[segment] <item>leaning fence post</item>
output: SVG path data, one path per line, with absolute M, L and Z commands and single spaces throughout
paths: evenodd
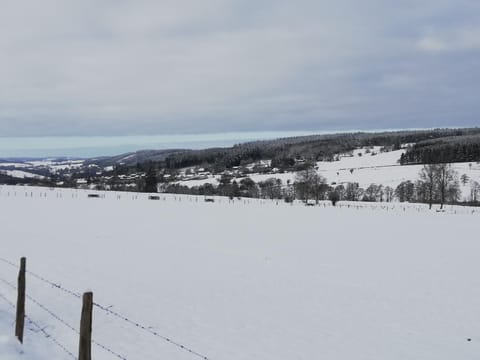
M 22 256 L 20 263 L 20 268 L 18 278 L 18 290 L 16 312 L 16 318 L 15 335 L 23 345 L 24 324 L 25 318 L 25 293 L 26 283 L 25 279 L 26 267 L 26 258 Z
M 79 355 L 78 360 L 91 360 L 91 344 L 92 324 L 93 292 L 87 292 L 83 294 L 83 302 L 81 315 L 80 330 L 79 351 Z

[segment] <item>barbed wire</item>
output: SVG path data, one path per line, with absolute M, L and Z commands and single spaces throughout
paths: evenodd
M 2 258 L 0 258 L 0 262 L 1 261 L 14 267 L 18 268 L 18 265 L 17 265 L 10 261 L 6 259 Z
M 211 360 L 210 358 L 192 349 L 188 346 L 182 344 L 166 336 L 162 335 L 155 331 L 151 330 L 151 328 L 140 323 L 132 320 L 125 316 L 117 312 L 110 309 L 110 306 L 104 306 L 98 303 L 93 302 L 93 305 L 98 308 L 132 325 L 161 339 L 191 354 L 201 358 L 204 360 Z M 47 279 L 42 276 L 27 270 L 26 272 L 31 275 L 49 285 L 64 292 L 77 298 L 81 298 L 80 294 L 73 291 L 65 288 L 59 284 Z M 19 266 L 8 260 L 0 257 L 0 261 L 6 263 L 15 268 L 19 268 Z M 120 355 L 113 352 L 118 358 L 125 359 Z M 101 347 L 104 345 L 96 344 Z M 9 285 L 12 286 L 11 282 Z M 1 280 L 5 282 L 2 278 Z M 105 350 L 109 351 L 107 348 Z
M 71 330 L 78 335 L 81 333 L 73 326 L 68 323 L 53 312 L 34 298 L 27 294 L 26 293 L 26 297 L 55 319 Z M 108 347 L 96 341 L 97 340 L 92 340 L 92 343 L 120 359 L 127 360 L 126 358 Z M 0 281 L 4 283 L 13 289 L 17 290 L 17 287 L 12 283 L 0 277 Z M 12 304 L 14 307 L 16 305 Z
M 28 322 L 30 324 L 34 326 L 38 329 L 37 333 L 39 332 L 41 333 L 47 338 L 60 348 L 71 357 L 76 360 L 77 360 L 77 357 L 70 351 L 59 341 L 49 333 L 45 330 L 45 328 L 41 326 L 30 317 L 26 315 L 25 314 L 25 318 Z M 16 308 L 16 305 L 1 293 L 0 294 L 0 298 L 2 298 L 5 302 L 11 306 L 11 307 Z M 36 332 L 32 329 L 29 329 L 33 332 Z
M 17 288 L 14 284 L 2 278 L 0 278 L 0 282 L 1 281 L 13 289 L 16 290 Z
M 94 340 L 92 340 L 92 343 L 97 346 L 104 350 L 105 351 L 113 355 L 118 358 L 123 360 L 127 360 L 126 357 L 123 356 L 119 354 L 107 347 L 101 344 Z
M 57 283 L 47 279 L 42 276 L 35 273 L 29 270 L 26 270 L 26 274 L 27 273 L 37 279 L 49 285 L 54 288 L 58 289 L 78 299 L 81 299 L 81 294 L 78 293 L 68 289 Z M 0 257 L 0 261 L 1 261 L 9 265 L 18 269 L 19 267 L 18 265 L 4 258 Z
M 142 324 L 134 321 L 119 313 L 110 309 L 111 306 L 107 307 L 94 302 L 93 305 L 98 308 L 126 322 L 155 336 L 191 354 L 201 358 L 205 360 L 212 360 L 204 355 L 200 353 L 195 351 L 188 347 L 180 343 L 175 341 L 168 337 L 164 336 L 153 330 L 149 327 Z
M 70 290 L 64 287 L 59 284 L 46 279 L 43 277 L 32 272 L 27 270 L 26 272 L 39 280 L 43 281 L 43 282 L 48 284 L 55 288 L 56 288 L 78 299 L 81 299 L 82 295 L 78 293 Z
M 0 298 L 1 298 L 7 303 L 14 308 L 16 308 L 16 305 L 7 298 L 2 294 L 0 292 Z
M 51 316 L 71 330 L 79 335 L 79 331 L 71 325 L 69 324 L 38 301 L 29 295 L 25 294 L 26 298 L 27 298 L 46 312 Z M 8 281 L 0 277 L 0 281 L 6 284 L 11 287 L 11 288 L 16 290 L 17 288 L 15 285 Z
M 77 357 L 70 351 L 59 341 L 49 333 L 46 331 L 44 327 L 42 327 L 32 319 L 29 316 L 25 315 L 25 317 L 29 323 L 35 326 L 38 330 L 40 332 L 48 339 L 50 340 L 65 352 L 71 357 L 76 360 L 77 360 Z

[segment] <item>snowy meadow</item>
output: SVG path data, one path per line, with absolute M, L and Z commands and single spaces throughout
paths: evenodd
M 0 259 L 0 358 L 34 360 L 68 359 L 77 356 L 81 300 L 75 295 L 91 289 L 98 307 L 94 307 L 93 332 L 93 359 L 159 359 L 192 360 L 204 357 L 214 360 L 411 359 L 477 359 L 480 352 L 480 274 L 479 210 L 448 206 L 445 212 L 429 211 L 426 205 L 340 203 L 338 208 L 325 203 L 313 207 L 272 201 L 219 198 L 209 204 L 201 197 L 160 194 L 160 201 L 148 200 L 148 194 L 98 192 L 100 198 L 87 198 L 93 191 L 0 186 L 1 246 Z M 34 323 L 27 321 L 24 346 L 20 346 L 13 338 L 16 292 L 17 264 L 21 256 L 27 256 L 27 315 Z

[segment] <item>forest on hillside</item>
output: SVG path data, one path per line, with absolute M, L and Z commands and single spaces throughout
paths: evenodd
M 272 166 L 284 171 L 293 170 L 296 160 L 317 161 L 333 161 L 338 154 L 348 152 L 360 147 L 369 146 L 381 146 L 392 150 L 399 149 L 402 144 L 416 144 L 409 148 L 401 164 L 439 162 L 480 161 L 480 128 L 469 128 L 465 129 L 444 129 L 401 131 L 373 133 L 348 133 L 295 137 L 264 141 L 258 141 L 245 143 L 226 148 L 213 148 L 201 150 L 182 150 L 172 151 L 162 158 L 153 158 L 143 157 L 134 163 L 117 165 L 117 169 L 121 172 L 128 172 L 135 168 L 142 171 L 152 166 L 158 169 L 174 170 L 192 166 L 199 166 L 211 168 L 215 172 L 220 172 L 226 169 L 251 163 L 263 159 L 272 159 Z
M 467 135 L 455 137 L 454 136 L 442 138 L 425 140 L 417 143 L 408 149 L 406 153 L 402 155 L 400 162 L 402 165 L 407 164 L 426 164 L 464 162 L 469 162 L 480 161 L 480 133 L 473 135 Z

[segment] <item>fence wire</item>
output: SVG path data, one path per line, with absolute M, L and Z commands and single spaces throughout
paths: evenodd
M 27 294 L 26 293 L 26 298 L 33 302 L 35 304 L 50 315 L 52 317 L 58 321 L 66 327 L 75 333 L 75 334 L 80 335 L 80 331 L 78 330 L 53 312 L 44 305 L 34 298 Z M 108 347 L 92 339 L 92 343 L 105 351 L 106 351 L 118 358 L 123 360 L 127 360 L 126 358 Z M 17 287 L 14 284 L 0 277 L 0 281 L 7 285 L 16 291 Z M 12 303 L 13 307 L 16 306 Z
M 60 284 L 47 279 L 46 278 L 31 271 L 30 272 L 27 268 L 26 273 L 27 273 L 33 277 L 49 285 L 54 288 L 58 289 L 78 299 L 81 299 L 81 294 L 68 289 L 64 287 Z M 4 258 L 0 257 L 0 261 L 1 261 L 9 265 L 18 269 L 19 267 L 18 265 Z
M 151 329 L 150 327 L 135 321 L 111 309 L 111 306 L 104 306 L 94 301 L 93 306 L 121 320 L 158 338 L 163 340 L 179 349 L 189 353 L 204 360 L 212 360 L 207 356 L 194 350 L 190 347 L 161 334 Z M 80 299 L 82 296 L 78 293 L 63 287 L 59 284 L 47 279 L 44 277 L 27 270 L 26 272 L 36 278 L 56 289 L 57 289 L 74 297 Z M 78 333 L 78 331 L 72 326 L 67 323 L 39 302 L 28 295 L 25 296 L 68 328 Z M 122 360 L 127 360 L 126 358 L 103 345 L 93 340 L 92 343 Z M 15 268 L 19 268 L 19 266 L 8 260 L 0 257 L 0 261 L 1 261 Z M 5 280 L 0 278 L 0 280 L 16 290 L 15 285 Z
M 60 348 L 72 358 L 76 360 L 77 360 L 77 357 L 70 351 L 58 340 L 45 330 L 45 328 L 41 326 L 28 316 L 26 315 L 25 317 L 29 323 L 36 327 L 38 330 L 40 332 L 47 338 L 50 340 Z
M 16 307 L 17 306 L 6 297 L 2 294 L 0 292 L 0 298 L 1 298 L 8 304 L 15 309 Z
M 25 315 L 25 319 L 27 320 L 28 324 L 32 325 L 38 330 L 36 331 L 32 330 L 34 329 L 29 328 L 32 332 L 37 333 L 41 332 L 44 336 L 44 337 L 48 339 L 61 349 L 70 357 L 76 360 L 77 360 L 77 357 L 70 351 L 57 339 L 47 332 L 44 327 L 41 326 L 36 322 L 29 316 Z M 2 299 L 9 305 L 15 309 L 16 307 L 17 306 L 6 297 L 2 294 L 0 292 L 0 298 Z
M 155 331 L 151 330 L 151 328 L 147 326 L 140 323 L 136 322 L 117 312 L 110 309 L 110 307 L 107 307 L 94 302 L 93 305 L 98 308 L 130 324 L 163 340 L 191 354 L 201 358 L 205 360 L 212 360 L 204 355 L 200 353 L 195 351 L 188 347 L 180 343 L 175 341 L 168 337 L 162 335 Z

